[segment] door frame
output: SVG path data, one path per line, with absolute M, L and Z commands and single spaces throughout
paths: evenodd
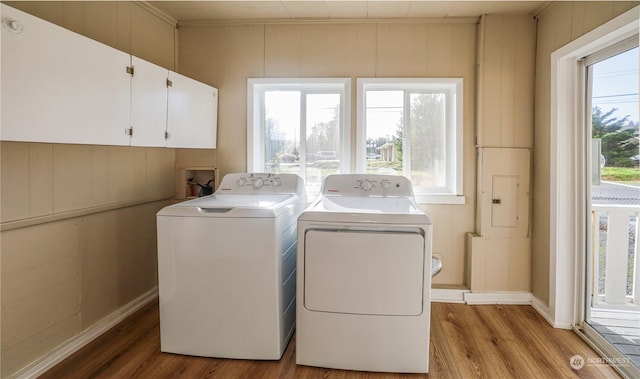
M 604 357 L 615 357 L 621 354 L 584 321 L 586 296 L 585 278 L 587 265 L 586 253 L 589 232 L 585 226 L 589 220 L 586 185 L 590 176 L 586 169 L 588 153 L 586 143 L 585 117 L 588 103 L 585 99 L 585 87 L 586 72 L 583 58 L 637 34 L 640 29 L 640 6 L 637 6 L 555 51 L 551 56 L 550 169 L 550 248 L 549 307 L 548 319 L 555 328 L 573 329 Z M 622 369 L 617 365 L 613 365 L 618 370 Z M 629 373 L 620 372 L 623 376 Z
M 585 172 L 581 169 L 584 162 L 584 135 L 583 124 L 584 94 L 582 81 L 584 74 L 580 61 L 585 57 L 636 34 L 640 28 L 640 6 L 637 6 L 555 51 L 551 56 L 551 89 L 550 182 L 550 242 L 549 318 L 555 328 L 572 329 L 580 315 L 581 307 L 578 302 L 584 290 L 581 279 L 584 271 L 584 251 L 586 243 L 584 224 L 586 215 L 583 186 L 585 182 Z

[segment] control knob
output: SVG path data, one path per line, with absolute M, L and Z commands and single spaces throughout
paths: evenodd
M 371 190 L 372 186 L 372 183 L 368 180 L 362 180 L 360 184 L 360 189 L 367 191 Z
M 256 190 L 257 189 L 261 188 L 264 184 L 264 180 L 262 178 L 258 178 L 253 182 L 253 186 Z
M 247 184 L 247 180 L 245 178 L 242 178 L 238 179 L 236 183 L 241 187 L 245 186 Z

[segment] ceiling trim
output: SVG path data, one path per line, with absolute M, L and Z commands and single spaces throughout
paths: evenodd
M 151 4 L 146 1 L 134 1 L 133 3 L 139 6 L 161 20 L 169 24 L 175 28 L 178 26 L 178 21 L 170 15 L 164 11 Z
M 220 20 L 191 20 L 178 22 L 178 26 L 193 26 L 248 25 L 281 24 L 368 24 L 391 23 L 434 24 L 447 24 L 478 23 L 481 17 L 445 17 L 443 18 L 321 18 L 323 19 L 313 18 L 279 19 L 262 19 L 258 20 L 254 19 Z

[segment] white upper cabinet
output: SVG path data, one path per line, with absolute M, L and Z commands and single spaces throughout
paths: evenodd
M 167 141 L 167 147 L 186 148 L 216 148 L 218 89 L 170 71 L 169 76 L 168 100 Z
M 129 136 L 125 133 L 130 117 L 130 77 L 125 68 L 130 65 L 131 56 L 48 22 L 2 4 L 1 87 L 1 124 L 0 139 L 12 141 L 95 144 L 110 145 L 129 145 Z
M 217 89 L 133 56 L 3 4 L 0 5 L 2 19 L 1 34 L 1 119 L 0 140 L 31 142 L 193 148 L 215 148 L 217 125 Z
M 136 57 L 132 55 L 133 74 L 131 80 L 131 146 L 145 146 L 158 147 L 166 145 L 165 134 L 167 119 L 167 86 L 168 70 L 159 66 Z

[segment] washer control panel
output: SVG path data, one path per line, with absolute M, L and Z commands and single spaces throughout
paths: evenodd
M 257 191 L 268 193 L 296 193 L 299 189 L 299 176 L 292 174 L 258 173 L 233 173 L 225 175 L 219 187 L 220 193 L 254 193 Z
M 386 175 L 348 174 L 331 175 L 324 179 L 322 193 L 323 195 L 362 196 L 386 196 L 413 197 L 413 192 L 411 183 L 407 178 L 402 176 Z

